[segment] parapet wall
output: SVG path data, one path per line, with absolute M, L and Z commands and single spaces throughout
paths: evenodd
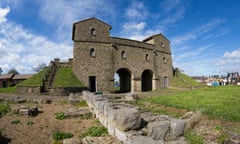
M 177 119 L 164 115 L 155 115 L 149 112 L 144 111 L 136 107 L 129 104 L 121 103 L 115 103 L 108 99 L 102 95 L 95 95 L 92 93 L 85 91 L 83 93 L 83 97 L 87 102 L 90 109 L 96 116 L 103 125 L 107 128 L 110 135 L 115 136 L 121 141 L 125 144 L 145 144 L 149 143 L 154 144 L 164 144 L 165 142 L 186 144 L 186 143 L 183 137 L 181 137 L 184 133 L 186 121 L 181 119 Z

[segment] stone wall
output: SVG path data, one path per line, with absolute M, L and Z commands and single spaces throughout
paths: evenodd
M 39 86 L 17 86 L 16 89 L 16 93 L 19 94 L 28 94 L 26 95 L 35 94 L 40 94 L 41 90 L 41 87 Z
M 162 144 L 166 142 L 169 143 L 177 143 L 186 144 L 186 143 L 183 137 L 181 137 L 184 133 L 186 121 L 181 119 L 177 119 L 164 115 L 155 115 L 149 112 L 144 111 L 134 106 L 128 104 L 120 103 L 115 103 L 111 101 L 102 95 L 95 95 L 92 93 L 85 91 L 83 93 L 83 98 L 86 100 L 90 110 L 94 113 L 101 123 L 107 128 L 110 135 L 115 136 L 121 141 L 125 144 L 145 144 L 149 143 L 154 144 Z
M 87 88 L 85 87 L 59 87 L 55 88 L 49 88 L 49 95 L 54 96 L 69 96 L 70 93 L 76 93 L 84 91 L 82 90 L 87 90 Z
M 110 37 L 110 32 L 111 26 L 95 18 L 91 18 L 74 24 L 73 27 L 74 54 L 73 65 L 73 70 L 75 74 L 81 82 L 83 82 L 86 86 L 90 85 L 89 81 L 89 77 L 96 77 L 96 83 L 97 91 L 106 91 L 108 92 L 114 90 L 114 74 L 120 69 L 125 69 L 130 72 L 131 78 L 131 91 L 142 91 L 141 87 L 142 85 L 142 75 L 145 70 L 149 70 L 153 73 L 152 82 L 152 90 L 164 88 L 166 84 L 165 78 L 170 82 L 172 79 L 172 60 L 171 55 L 170 42 L 161 34 L 155 35 L 143 41 L 138 41 L 114 37 Z M 94 50 L 94 56 L 90 56 L 91 50 Z M 90 34 L 92 29 L 96 31 L 94 34 Z

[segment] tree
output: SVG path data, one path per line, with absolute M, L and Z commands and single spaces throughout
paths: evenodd
M 39 72 L 40 71 L 46 67 L 46 64 L 44 63 L 42 63 L 37 66 L 32 69 L 36 72 Z
M 174 68 L 173 66 L 173 76 L 179 76 L 177 75 L 181 73 L 181 70 L 177 67 Z
M 3 71 L 1 67 L 0 68 L 0 75 L 1 75 Z
M 8 74 L 19 74 L 19 73 L 15 68 L 11 68 L 8 72 Z

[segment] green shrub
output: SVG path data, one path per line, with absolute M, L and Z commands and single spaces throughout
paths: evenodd
M 93 116 L 91 112 L 85 114 L 79 117 L 82 119 L 89 119 L 93 117 L 91 116 Z
M 35 123 L 31 121 L 29 121 L 28 120 L 27 125 L 33 125 Z
M 12 119 L 11 124 L 19 124 L 20 122 L 20 120 L 16 119 L 14 120 L 13 121 Z
M 89 128 L 88 128 L 86 133 L 83 134 L 82 137 L 90 136 L 94 137 L 98 137 L 108 134 L 107 128 L 106 128 L 102 126 L 100 127 L 93 126 Z
M 59 120 L 62 120 L 66 118 L 64 113 L 62 112 L 58 112 L 60 113 L 55 113 L 55 118 Z
M 187 141 L 191 144 L 205 144 L 203 138 L 200 136 L 192 132 L 187 132 L 184 136 L 186 137 Z
M 57 141 L 69 138 L 73 137 L 73 134 L 60 131 L 55 131 L 57 132 L 54 132 L 52 136 L 53 140 Z
M 74 105 L 74 106 L 79 107 L 87 107 L 88 106 L 86 101 L 84 100 L 83 100 L 75 104 Z
M 0 103 L 0 118 L 5 114 L 11 111 L 11 107 L 10 107 L 9 103 L 5 103 L 7 102 L 3 103 Z

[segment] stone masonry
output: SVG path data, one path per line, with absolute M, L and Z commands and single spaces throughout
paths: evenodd
M 94 113 L 99 120 L 108 130 L 109 134 L 116 137 L 125 144 L 182 144 L 186 144 L 185 139 L 181 136 L 184 134 L 185 126 L 188 120 L 178 119 L 172 118 L 168 116 L 164 115 L 156 115 L 150 112 L 144 111 L 139 108 L 129 104 L 113 102 L 103 95 L 96 95 L 87 91 L 83 91 L 83 99 L 86 100 L 90 110 Z
M 74 43 L 73 64 L 73 70 L 78 79 L 86 85 L 93 92 L 99 91 L 108 92 L 114 90 L 114 74 L 117 73 L 120 78 L 120 91 L 125 92 L 149 91 L 167 87 L 169 82 L 172 80 L 172 62 L 170 45 L 170 41 L 162 34 L 156 34 L 142 41 L 137 41 L 123 38 L 111 37 L 110 34 L 111 26 L 100 20 L 95 18 L 90 18 L 73 24 L 73 28 L 72 39 Z

